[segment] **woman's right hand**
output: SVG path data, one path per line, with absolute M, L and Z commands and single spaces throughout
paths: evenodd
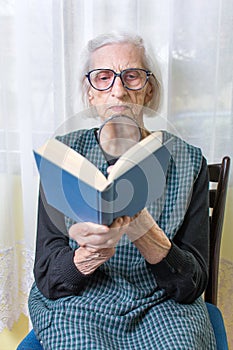
M 83 222 L 77 223 L 71 226 L 69 230 L 69 235 L 72 239 L 76 241 L 80 247 L 85 247 L 87 250 L 94 251 L 105 248 L 114 248 L 125 232 L 130 222 L 130 218 L 126 216 L 124 217 L 117 217 L 109 227 L 105 225 L 101 225 L 89 222 Z
M 91 250 L 84 247 L 79 247 L 75 252 L 74 259 L 74 263 L 79 271 L 82 273 L 86 275 L 93 273 L 97 268 L 108 260 L 113 256 L 115 252 L 115 248 L 105 248 L 97 250 Z
M 130 217 L 120 217 L 115 219 L 109 227 L 104 225 L 100 225 L 89 222 L 76 223 L 70 227 L 69 232 L 70 237 L 76 241 L 79 245 L 79 247 L 75 252 L 74 258 L 74 262 L 79 271 L 85 274 L 90 274 L 94 272 L 99 266 L 108 260 L 113 256 L 115 252 L 115 248 L 118 242 L 126 230 L 130 221 Z

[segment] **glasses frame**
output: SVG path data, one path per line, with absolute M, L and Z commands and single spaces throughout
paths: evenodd
M 89 82 L 92 87 L 96 90 L 101 91 L 105 91 L 110 89 L 114 84 L 116 78 L 119 77 L 121 80 L 123 87 L 127 89 L 127 90 L 136 91 L 140 90 L 144 88 L 148 81 L 150 76 L 154 76 L 152 72 L 146 69 L 140 68 L 128 68 L 123 70 L 119 73 L 116 73 L 114 70 L 106 68 L 97 68 L 99 69 L 94 69 L 85 74 L 85 75 Z M 144 84 L 142 87 L 135 89 L 130 88 L 126 85 L 125 84 L 122 77 L 123 74 L 128 71 L 135 71 L 137 70 L 144 71 L 146 74 L 146 79 Z M 111 85 L 108 87 L 103 89 L 99 89 L 94 86 L 91 81 L 90 76 L 92 72 L 97 71 L 102 71 L 100 70 L 111 71 L 114 75 Z

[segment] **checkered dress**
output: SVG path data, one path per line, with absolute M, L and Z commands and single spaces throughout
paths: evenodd
M 188 305 L 178 303 L 171 299 L 167 299 L 164 291 L 158 287 L 154 276 L 147 266 L 145 260 L 137 249 L 124 235 L 116 248 L 116 254 L 108 261 L 99 267 L 90 279 L 86 286 L 78 296 L 73 295 L 55 300 L 46 299 L 34 284 L 31 291 L 29 301 L 30 314 L 35 332 L 42 341 L 44 350 L 57 350 L 153 350 L 183 349 L 192 350 L 212 350 L 216 349 L 215 341 L 205 305 L 201 297 L 193 303 Z M 171 240 L 182 223 L 191 196 L 192 186 L 200 170 L 202 159 L 201 151 L 179 139 L 175 138 L 167 180 L 166 190 L 161 198 L 147 208 Z M 74 132 L 59 139 L 77 150 L 93 162 L 106 175 L 107 164 L 96 142 L 93 129 Z M 77 248 L 76 243 L 71 240 L 70 245 L 73 249 Z M 171 136 L 164 131 L 164 140 Z M 67 219 L 67 226 L 72 225 L 71 221 Z

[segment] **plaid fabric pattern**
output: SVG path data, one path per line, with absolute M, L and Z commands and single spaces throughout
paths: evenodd
M 34 284 L 30 294 L 29 303 L 31 318 L 35 332 L 43 342 L 44 350 L 127 350 L 131 349 L 144 350 L 165 350 L 169 349 L 208 350 L 216 349 L 215 341 L 209 321 L 207 311 L 202 298 L 197 299 L 192 305 L 184 305 L 166 299 L 164 290 L 158 288 L 154 276 L 147 267 L 144 259 L 132 243 L 125 237 L 117 246 L 115 255 L 95 272 L 84 290 L 77 296 L 71 296 L 53 301 L 47 299 L 42 295 Z M 182 222 L 190 197 L 193 183 L 198 175 L 202 159 L 201 150 L 190 146 L 176 137 L 172 152 L 172 156 L 167 179 L 167 185 L 163 197 L 151 204 L 148 209 L 171 240 Z M 65 136 L 61 140 L 80 152 L 89 159 L 106 175 L 107 164 L 96 142 L 93 129 L 78 131 Z M 74 250 L 77 246 L 71 239 L 70 244 Z M 73 223 L 67 218 L 67 226 Z M 164 138 L 169 137 L 169 133 L 164 133 Z

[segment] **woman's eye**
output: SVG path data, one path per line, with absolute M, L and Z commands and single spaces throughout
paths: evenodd
M 129 80 L 133 80 L 138 78 L 140 76 L 136 73 L 129 73 L 125 75 L 125 79 Z
M 99 75 L 98 73 L 97 79 L 100 80 L 107 80 L 111 79 L 111 75 L 107 73 L 100 73 Z

